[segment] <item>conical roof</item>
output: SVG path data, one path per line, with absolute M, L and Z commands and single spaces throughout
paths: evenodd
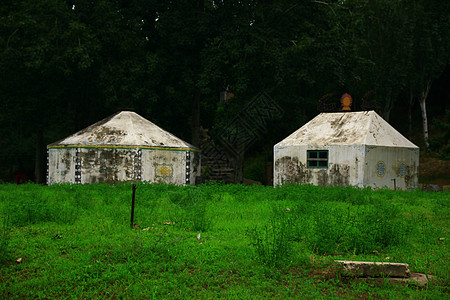
M 396 130 L 387 122 L 374 111 L 364 111 L 361 112 L 323 113 L 320 114 L 276 145 L 278 147 L 294 145 L 365 145 L 395 147 L 414 148 L 418 148 Z
M 170 133 L 166 131 L 134 112 L 128 111 L 121 111 L 90 126 L 64 139 L 49 145 L 49 148 L 56 147 L 136 147 L 165 148 L 198 149 L 182 140 Z

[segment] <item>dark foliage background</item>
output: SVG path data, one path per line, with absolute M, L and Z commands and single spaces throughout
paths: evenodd
M 212 130 L 227 121 L 258 93 L 265 92 L 285 111 L 283 118 L 272 123 L 264 137 L 248 151 L 248 155 L 264 155 L 270 160 L 272 146 L 317 114 L 318 101 L 324 94 L 333 93 L 329 101 L 338 107 L 340 95 L 346 91 L 353 96 L 353 111 L 363 108 L 363 99 L 376 102 L 376 110 L 395 127 L 419 145 L 425 147 L 419 103 L 426 103 L 430 128 L 430 149 L 448 157 L 448 115 L 450 69 L 449 65 L 450 1 L 414 0 L 387 1 L 383 0 L 317 1 L 279 0 L 275 1 L 239 0 L 220 1 L 94 0 L 3 0 L 0 6 L 0 180 L 13 181 L 15 174 L 26 173 L 29 179 L 42 183 L 45 179 L 45 145 L 67 136 L 121 109 L 132 109 L 146 118 L 194 145 L 199 145 L 200 126 Z M 219 101 L 219 93 L 227 89 L 235 95 L 225 103 Z

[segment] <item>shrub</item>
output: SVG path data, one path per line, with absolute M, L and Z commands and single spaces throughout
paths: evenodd
M 358 203 L 354 196 L 347 198 L 349 202 L 339 201 L 324 201 L 316 200 L 312 203 L 304 200 L 298 200 L 291 212 L 295 215 L 293 227 L 293 241 L 305 241 L 311 250 L 323 254 L 345 253 L 349 252 L 358 254 L 371 252 L 375 249 L 379 250 L 400 243 L 409 232 L 409 226 L 403 221 L 401 211 L 397 206 L 383 199 L 372 199 L 363 195 L 367 192 L 362 190 L 363 201 Z M 338 189 L 332 193 L 336 195 L 342 189 Z M 330 199 L 329 195 L 324 195 L 324 199 Z
M 280 209 L 274 209 L 273 216 L 270 218 L 268 223 L 261 228 L 255 227 L 247 231 L 250 237 L 251 244 L 255 249 L 257 256 L 262 263 L 271 266 L 280 266 L 288 262 L 288 261 L 292 255 L 292 240 L 294 224 L 294 216 L 287 211 Z

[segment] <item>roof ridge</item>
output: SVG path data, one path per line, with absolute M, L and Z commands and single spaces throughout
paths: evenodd
M 120 111 L 73 134 L 63 139 L 49 145 L 49 147 L 73 145 L 98 146 L 118 146 L 122 145 L 133 146 L 154 147 L 187 148 L 198 149 L 184 141 L 133 111 Z
M 372 145 L 413 148 L 418 148 L 374 111 L 361 111 L 358 112 L 321 113 L 275 145 L 275 147 L 281 147 L 293 145 L 311 145 L 320 147 L 330 145 Z

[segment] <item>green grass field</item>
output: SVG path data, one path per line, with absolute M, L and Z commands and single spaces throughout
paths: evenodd
M 346 188 L 326 188 L 307 185 L 295 185 L 278 188 L 259 186 L 226 185 L 214 184 L 180 187 L 161 185 L 138 184 L 136 192 L 135 227 L 130 230 L 131 184 L 105 185 L 69 185 L 51 186 L 2 184 L 0 188 L 0 298 L 64 298 L 87 299 L 213 298 L 218 297 L 236 298 L 377 299 L 449 299 L 449 251 L 447 247 L 450 221 L 450 194 L 415 191 L 399 191 Z M 388 283 L 374 285 L 356 280 L 344 280 L 335 269 L 333 259 L 401 262 L 410 264 L 411 271 L 436 276 L 426 287 L 392 285 Z

